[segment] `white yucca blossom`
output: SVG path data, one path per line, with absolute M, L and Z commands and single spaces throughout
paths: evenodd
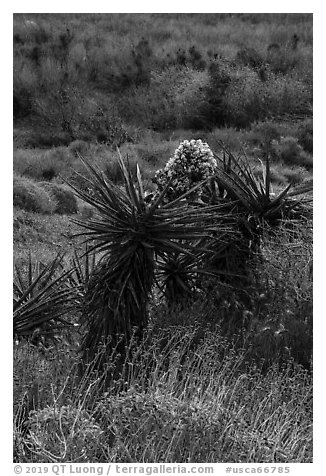
M 190 141 L 184 140 L 175 151 L 174 155 L 169 160 L 163 169 L 156 172 L 154 181 L 158 186 L 161 191 L 172 178 L 171 187 L 167 194 L 167 200 L 172 200 L 182 195 L 198 183 L 206 179 L 215 174 L 217 167 L 217 163 L 210 148 L 207 143 L 199 139 Z M 201 192 L 199 189 L 196 196 L 200 196 Z

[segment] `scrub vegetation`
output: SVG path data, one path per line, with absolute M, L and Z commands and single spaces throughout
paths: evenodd
M 161 462 L 312 463 L 312 186 L 313 150 L 312 99 L 312 14 L 14 14 L 14 317 L 14 461 L 23 463 L 100 462 L 156 463 Z

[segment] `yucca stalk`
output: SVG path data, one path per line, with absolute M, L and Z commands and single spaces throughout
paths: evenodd
M 171 203 L 163 204 L 164 197 L 169 185 L 151 202 L 146 201 L 141 175 L 137 165 L 136 183 L 134 182 L 120 155 L 118 161 L 124 180 L 124 187 L 120 187 L 113 183 L 97 168 L 83 160 L 84 164 L 88 170 L 93 194 L 88 194 L 73 187 L 78 196 L 95 208 L 97 214 L 92 218 L 85 221 L 75 220 L 85 230 L 78 234 L 86 237 L 85 242 L 90 243 L 89 250 L 95 250 L 102 256 L 90 280 L 86 291 L 83 321 L 86 331 L 82 349 L 92 357 L 100 344 L 105 344 L 117 334 L 123 333 L 127 339 L 130 337 L 132 328 L 136 326 L 139 336 L 147 323 L 147 303 L 153 286 L 155 265 L 157 258 L 179 253 L 191 255 L 197 248 L 196 243 L 203 238 L 208 238 L 216 228 L 214 221 L 219 214 L 223 216 L 223 206 L 206 206 L 199 209 L 189 206 L 185 199 L 194 189 Z M 221 223 L 219 233 L 231 230 L 225 219 Z
M 33 263 L 30 254 L 29 259 L 27 272 L 24 273 L 17 265 L 15 266 L 13 288 L 14 286 L 13 309 L 13 329 L 15 337 L 30 337 L 36 332 L 41 336 L 51 336 L 53 333 L 71 324 L 62 317 L 68 312 L 71 307 L 74 296 L 74 289 L 69 285 L 68 281 L 72 271 L 64 271 L 62 263 L 63 255 L 58 255 L 46 265 L 40 262 Z

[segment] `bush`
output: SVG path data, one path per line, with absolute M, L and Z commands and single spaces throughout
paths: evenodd
M 63 147 L 59 147 L 44 151 L 36 149 L 32 150 L 15 149 L 13 160 L 14 164 L 14 171 L 21 175 L 25 175 L 37 180 L 51 180 L 56 177 L 67 168 L 70 160 L 68 148 Z
M 305 151 L 312 154 L 313 152 L 313 124 L 312 120 L 308 120 L 304 122 L 304 124 L 300 126 L 298 133 L 298 143 L 302 146 Z
M 310 175 L 304 167 L 282 167 L 282 173 L 286 178 L 288 182 L 294 185 L 304 182 L 304 180 Z
M 312 361 L 312 341 L 313 321 L 312 304 L 313 300 L 312 251 L 312 223 L 308 221 L 304 226 L 300 223 L 297 227 L 287 230 L 287 224 L 280 228 L 278 234 L 273 236 L 264 236 L 262 242 L 263 254 L 264 258 L 254 272 L 257 289 L 257 297 L 255 304 L 256 321 L 253 325 L 253 342 L 256 354 L 267 352 L 266 343 L 272 340 L 276 351 L 281 353 L 282 359 L 292 357 L 297 362 L 309 369 Z M 270 362 L 276 360 L 272 353 L 268 358 Z M 298 245 L 301 249 L 298 254 Z
M 216 60 L 210 63 L 208 70 L 209 78 L 207 86 L 205 89 L 206 99 L 207 103 L 206 116 L 209 126 L 225 126 L 227 122 L 227 115 L 225 99 L 231 80 L 231 71 L 229 66 L 222 61 Z
M 53 196 L 47 191 L 31 180 L 24 177 L 14 176 L 13 193 L 13 205 L 23 209 L 29 211 L 47 214 L 51 214 L 55 212 L 57 203 Z
M 220 128 L 215 128 L 210 132 L 205 133 L 201 135 L 204 140 L 209 143 L 212 149 L 217 153 L 221 148 L 221 143 L 225 144 L 230 150 L 236 151 L 240 151 L 243 147 L 247 140 L 247 131 L 242 130 L 238 130 L 232 127 L 222 127 Z
M 71 154 L 72 153 L 77 159 L 78 155 L 85 156 L 86 156 L 88 151 L 89 151 L 89 143 L 83 140 L 76 140 L 72 142 L 71 142 L 68 148 Z
M 253 124 L 250 133 L 250 142 L 255 145 L 262 146 L 269 145 L 274 140 L 279 140 L 281 136 L 278 126 L 273 122 L 269 121 L 265 121 L 255 124 Z
M 281 137 L 279 141 L 274 140 L 271 145 L 272 145 L 271 151 L 274 158 L 282 161 L 288 165 L 292 165 L 307 166 L 307 168 L 312 168 L 312 159 L 303 149 L 296 138 L 292 137 Z
M 303 58 L 300 52 L 288 47 L 284 48 L 278 47 L 280 46 L 276 44 L 272 44 L 268 46 L 268 51 L 266 60 L 270 68 L 274 73 L 279 74 L 285 75 L 290 73 L 296 68 L 300 67 L 301 63 L 303 62 Z
M 86 463 L 93 459 L 99 446 L 99 441 L 103 432 L 95 420 L 85 409 L 81 409 L 70 405 L 57 407 L 55 405 L 31 412 L 29 422 L 32 446 L 35 453 L 44 456 L 55 449 L 55 456 L 61 461 L 66 458 L 70 461 L 76 461 Z M 59 431 L 62 439 L 58 446 L 55 436 Z
M 286 180 L 284 172 L 282 167 L 271 167 L 270 170 L 270 178 L 272 183 L 277 184 L 286 184 Z M 260 165 L 254 169 L 254 173 L 256 177 L 262 180 L 263 180 L 264 175 L 265 171 L 263 167 Z
M 245 47 L 246 48 L 241 48 L 237 53 L 235 60 L 238 63 L 243 66 L 247 66 L 253 68 L 257 68 L 261 66 L 262 66 L 264 60 L 263 59 L 261 55 L 253 48 L 249 48 Z
M 202 112 L 205 110 L 206 99 L 204 89 L 207 82 L 207 73 L 204 71 L 197 71 L 187 67 L 175 66 L 171 66 L 160 72 L 158 71 L 152 72 L 151 77 L 150 86 L 143 86 L 139 87 L 134 91 L 126 94 L 120 101 L 120 113 L 127 119 L 132 118 L 135 124 L 161 131 L 185 127 L 202 127 L 205 123 L 206 119 Z
M 189 69 L 187 75 L 175 88 L 174 94 L 177 117 L 177 128 L 194 129 L 205 129 L 210 126 L 210 121 L 207 113 L 208 105 L 206 91 L 208 83 L 208 76 L 207 71 L 198 71 Z
M 73 192 L 64 185 L 55 184 L 53 183 L 44 182 L 39 185 L 52 195 L 55 199 L 57 203 L 55 210 L 55 213 L 64 214 L 68 214 L 77 213 L 78 209 L 77 200 Z
M 263 120 L 272 116 L 289 115 L 311 115 L 312 109 L 312 88 L 300 80 L 292 79 L 271 73 L 270 72 L 268 80 L 262 82 L 254 71 L 249 68 L 243 67 L 244 68 L 233 71 L 229 85 L 225 92 L 222 104 L 225 115 L 225 121 L 230 125 L 242 128 L 248 127 L 253 122 Z
M 44 463 L 55 461 L 66 462 L 164 462 L 221 462 L 246 463 L 264 462 L 268 463 L 311 462 L 312 454 L 312 379 L 308 372 L 292 364 L 286 365 L 280 370 L 273 364 L 266 373 L 261 372 L 260 365 L 248 364 L 245 349 L 237 349 L 215 328 L 214 332 L 205 330 L 199 325 L 174 325 L 168 329 L 160 328 L 153 334 L 149 334 L 136 351 L 130 347 L 121 379 L 108 388 L 103 385 L 99 374 L 88 372 L 79 381 L 75 372 L 78 362 L 75 348 L 60 346 L 42 355 L 34 347 L 21 343 L 14 348 L 15 380 L 15 415 L 21 414 L 24 392 L 34 384 L 37 399 L 26 417 L 27 434 L 15 432 L 15 462 Z M 115 365 L 114 354 L 109 356 L 108 367 Z
M 13 94 L 13 115 L 14 119 L 20 119 L 30 115 L 33 109 L 34 96 L 37 90 L 37 75 L 34 67 L 29 61 L 23 62 L 19 59 L 15 58 L 14 63 L 14 71 Z
M 49 127 L 54 128 L 54 126 L 70 136 L 70 140 L 73 140 L 77 138 L 78 131 L 83 109 L 85 102 L 85 97 L 82 93 L 76 86 L 70 87 L 60 87 L 56 85 L 47 92 L 49 93 L 38 98 L 35 105 L 36 112 L 41 121 L 45 123 Z

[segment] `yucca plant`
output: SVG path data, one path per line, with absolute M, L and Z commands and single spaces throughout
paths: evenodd
M 226 250 L 225 257 L 221 259 L 218 254 L 210 262 L 211 266 L 222 269 L 231 276 L 230 284 L 235 285 L 245 286 L 250 276 L 251 262 L 260 252 L 260 240 L 265 229 L 274 230 L 282 223 L 293 223 L 298 220 L 309 217 L 311 210 L 309 193 L 312 191 L 312 182 L 307 183 L 291 189 L 291 185 L 289 185 L 276 195 L 272 191 L 269 157 L 267 152 L 263 180 L 257 179 L 245 154 L 235 157 L 232 153 L 224 144 L 220 143 L 222 151 L 222 157 L 215 155 L 217 166 L 217 171 L 215 175 L 207 184 L 203 198 L 208 203 L 225 203 L 230 205 L 230 213 L 237 215 L 237 229 L 240 234 L 240 238 L 231 239 Z M 234 280 L 234 274 L 240 275 L 238 279 Z M 303 198 L 297 198 L 305 194 L 309 194 Z
M 40 262 L 33 262 L 30 254 L 26 273 L 16 265 L 14 270 L 13 317 L 13 326 L 14 336 L 17 338 L 37 336 L 41 338 L 51 338 L 57 332 L 71 324 L 62 317 L 71 309 L 74 295 L 74 291 L 68 282 L 72 270 L 64 271 L 63 266 L 63 255 L 58 255 L 46 265 Z
M 96 267 L 96 254 L 94 251 L 90 252 L 89 247 L 86 243 L 85 251 L 81 255 L 75 247 L 71 263 L 72 272 L 69 278 L 69 282 L 75 290 L 75 297 L 76 309 L 80 311 L 83 308 L 85 295 L 88 283 Z
M 169 307 L 176 305 L 187 304 L 196 297 L 196 293 L 201 293 L 206 290 L 206 282 L 212 278 L 215 283 L 216 279 L 224 281 L 226 277 L 232 276 L 232 278 L 240 277 L 239 272 L 235 266 L 231 268 L 226 266 L 231 259 L 230 252 L 230 244 L 240 239 L 241 235 L 236 232 L 236 223 L 237 215 L 235 215 L 232 231 L 222 234 L 220 230 L 217 235 L 212 234 L 208 240 L 201 240 L 197 245 L 197 250 L 191 254 L 187 254 L 180 252 L 176 252 L 160 256 L 156 272 L 156 276 L 158 287 L 164 296 Z M 221 225 L 226 216 L 219 216 L 218 222 L 214 223 Z M 231 249 L 233 254 L 235 249 Z
M 222 157 L 215 155 L 215 158 L 218 164 L 218 170 L 214 177 L 218 186 L 218 192 L 220 200 L 230 200 L 238 203 L 238 209 L 244 213 L 247 219 L 248 224 L 253 224 L 252 230 L 259 224 L 265 223 L 271 225 L 278 224 L 281 219 L 295 218 L 301 209 L 302 213 L 306 212 L 305 205 L 309 200 L 305 199 L 299 200 L 295 197 L 312 191 L 312 183 L 310 182 L 302 186 L 295 188 L 290 191 L 291 184 L 285 187 L 279 194 L 275 195 L 272 191 L 269 156 L 267 151 L 266 155 L 263 180 L 257 180 L 245 154 L 236 158 L 228 148 L 224 144 L 220 143 L 223 152 Z
M 96 209 L 95 216 L 85 221 L 73 220 L 85 229 L 78 235 L 86 235 L 85 241 L 90 244 L 89 251 L 96 250 L 101 257 L 89 281 L 86 292 L 83 321 L 86 331 L 82 349 L 92 357 L 100 344 L 106 344 L 118 334 L 124 334 L 127 339 L 131 336 L 132 328 L 136 327 L 139 336 L 147 323 L 147 304 L 154 282 L 155 263 L 159 257 L 171 256 L 175 253 L 190 255 L 196 251 L 198 241 L 209 236 L 216 228 L 214 221 L 220 215 L 222 221 L 218 233 L 230 232 L 231 227 L 223 217 L 224 206 L 206 206 L 199 209 L 190 206 L 185 199 L 194 189 L 168 204 L 163 204 L 168 185 L 151 202 L 146 199 L 140 171 L 137 165 L 137 176 L 135 182 L 120 156 L 118 160 L 124 180 L 124 186 L 120 187 L 109 180 L 99 169 L 82 159 L 90 177 L 90 184 L 93 191 L 91 195 L 75 188 L 76 194 Z
M 206 249 L 199 249 L 197 253 L 191 254 L 179 252 L 178 251 L 168 254 L 163 254 L 158 260 L 158 264 L 156 272 L 156 276 L 158 287 L 165 298 L 169 306 L 180 305 L 186 300 L 188 304 L 190 299 L 195 297 L 196 285 L 196 281 L 199 274 L 209 272 L 202 267 L 204 258 L 208 255 Z

